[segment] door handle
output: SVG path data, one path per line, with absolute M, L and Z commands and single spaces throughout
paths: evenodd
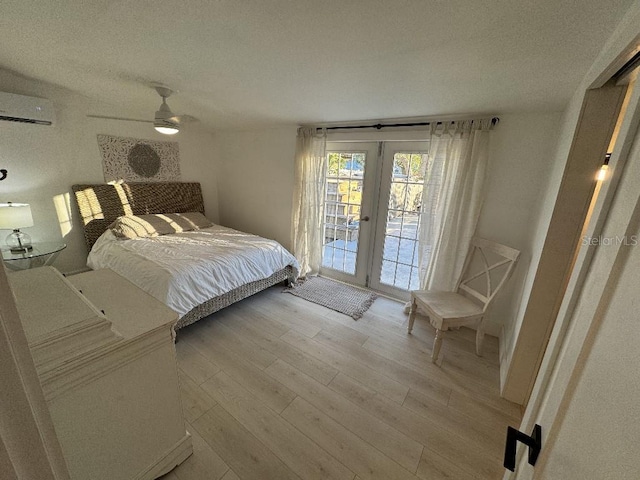
M 370 220 L 369 216 L 365 216 L 363 217 L 362 217 L 358 220 L 363 221 L 368 221 Z
M 516 466 L 516 458 L 517 442 L 519 441 L 523 443 L 529 448 L 528 457 L 528 463 L 534 467 L 542 447 L 542 433 L 541 426 L 536 424 L 530 437 L 512 427 L 508 427 L 505 450 L 504 461 L 503 466 L 513 472 Z

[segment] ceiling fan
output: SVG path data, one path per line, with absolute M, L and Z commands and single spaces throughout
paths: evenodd
M 173 114 L 165 100 L 174 92 L 172 90 L 164 86 L 155 86 L 156 91 L 162 98 L 162 103 L 157 111 L 155 112 L 154 125 L 155 130 L 162 134 L 171 135 L 178 133 L 180 129 L 180 119 Z
M 175 92 L 173 90 L 161 84 L 153 84 L 152 86 L 160 96 L 162 98 L 162 102 L 159 108 L 156 112 L 153 120 L 148 120 L 129 118 L 110 116 L 88 114 L 87 117 L 93 118 L 140 122 L 147 123 L 153 123 L 155 130 L 162 134 L 173 135 L 179 132 L 182 124 L 191 121 L 196 121 L 195 117 L 188 115 L 175 115 L 165 100 Z

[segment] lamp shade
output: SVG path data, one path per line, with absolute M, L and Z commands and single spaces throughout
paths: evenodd
M 34 225 L 30 207 L 30 204 L 20 203 L 0 203 L 0 229 L 16 229 L 30 227 Z

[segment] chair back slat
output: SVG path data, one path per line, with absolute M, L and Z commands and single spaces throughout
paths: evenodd
M 480 301 L 483 306 L 484 312 L 510 276 L 520 255 L 519 251 L 507 246 L 481 238 L 473 237 L 470 247 L 456 291 L 462 291 Z M 486 293 L 483 293 L 469 284 L 473 281 L 481 279 L 483 276 L 486 282 Z M 492 271 L 506 265 L 507 267 L 499 278 L 496 285 L 492 280 L 491 275 Z M 475 257 L 479 258 L 481 263 L 479 267 L 476 271 L 472 271 L 472 261 Z M 499 257 L 499 260 L 489 262 L 489 253 L 493 257 Z
M 475 248 L 478 252 L 479 257 L 481 258 L 484 268 L 483 272 L 486 280 L 487 296 L 491 297 L 492 289 L 490 267 L 485 254 L 482 249 L 474 245 Z
M 516 261 L 520 255 L 520 251 L 504 245 L 485 239 L 478 237 L 474 237 L 472 240 L 472 245 L 480 248 L 486 251 L 490 251 L 496 254 L 514 261 Z

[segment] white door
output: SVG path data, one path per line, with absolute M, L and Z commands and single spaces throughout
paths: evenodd
M 419 289 L 418 252 L 417 243 L 423 194 L 425 172 L 428 160 L 428 142 L 384 142 L 382 150 L 382 164 L 377 211 L 377 219 L 369 286 L 398 298 L 408 299 L 410 290 Z
M 376 181 L 376 170 L 379 144 L 375 142 L 359 143 L 327 142 L 327 157 L 326 194 L 324 203 L 323 252 L 321 274 L 361 286 L 367 286 L 369 249 L 372 232 L 372 214 Z
M 408 298 L 409 290 L 418 288 L 418 273 L 417 236 L 427 156 L 427 142 L 383 142 L 361 143 L 331 142 L 327 144 L 328 159 L 327 166 L 323 258 L 321 273 L 356 285 L 367 286 L 399 298 Z

